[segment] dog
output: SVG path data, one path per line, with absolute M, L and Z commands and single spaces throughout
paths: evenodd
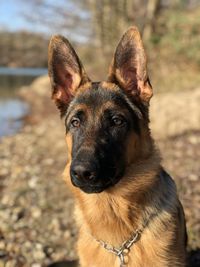
M 137 28 L 133 25 L 122 37 L 114 54 L 106 81 L 92 83 L 75 51 L 67 39 L 58 35 L 52 37 L 49 46 L 49 58 L 48 63 L 49 73 L 52 89 L 52 98 L 55 102 L 65 122 L 68 157 L 64 174 L 64 178 L 75 196 L 75 218 L 79 229 L 78 252 L 81 267 L 117 267 L 121 266 L 138 267 L 186 267 L 186 243 L 187 239 L 184 212 L 177 195 L 175 183 L 162 167 L 160 155 L 151 136 L 149 125 L 149 102 L 153 93 L 147 70 L 147 61 L 141 37 Z M 93 58 L 98 61 L 98 56 Z

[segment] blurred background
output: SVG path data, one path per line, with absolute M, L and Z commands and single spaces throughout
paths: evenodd
M 69 261 L 77 258 L 75 247 L 77 232 L 73 217 L 73 199 L 61 178 L 66 160 L 66 151 L 63 124 L 56 109 L 50 99 L 50 88 L 47 73 L 47 51 L 50 35 L 61 34 L 67 37 L 72 43 L 92 80 L 104 80 L 116 46 L 122 34 L 130 25 L 137 25 L 142 35 L 148 57 L 149 76 L 154 89 L 154 96 L 151 102 L 151 129 L 163 156 L 163 164 L 176 181 L 180 197 L 185 209 L 189 238 L 190 267 L 200 267 L 200 117 L 200 0 L 102 0 L 98 1 L 88 0 L 0 0 L 0 7 L 0 267 L 17 267 L 70 266 Z

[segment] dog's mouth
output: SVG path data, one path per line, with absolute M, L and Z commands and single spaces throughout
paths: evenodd
M 105 186 L 85 186 L 79 187 L 82 191 L 88 194 L 96 193 L 100 193 L 104 191 L 109 187 L 111 186 L 109 185 Z
M 71 179 L 72 183 L 74 186 L 79 188 L 84 192 L 89 194 L 92 193 L 100 193 L 102 192 L 111 186 L 112 186 L 112 182 L 109 180 L 107 183 L 103 184 L 95 184 L 83 183 L 77 180 L 73 179 Z
M 114 176 L 116 177 L 108 178 L 105 180 L 108 182 L 104 183 L 98 184 L 83 183 L 78 180 L 71 179 L 72 183 L 74 186 L 79 188 L 84 192 L 88 194 L 96 193 L 100 193 L 104 191 L 109 188 L 113 187 L 114 186 L 119 182 L 123 175 L 121 172 L 120 175 Z

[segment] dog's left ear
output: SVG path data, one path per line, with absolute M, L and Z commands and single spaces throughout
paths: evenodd
M 52 37 L 49 45 L 48 64 L 48 68 L 52 89 L 52 97 L 61 112 L 61 116 L 66 110 L 68 105 L 76 93 L 78 88 L 82 85 L 86 83 L 90 80 L 86 74 L 84 69 L 75 51 L 72 46 L 67 39 L 60 35 L 56 35 Z
M 112 63 L 110 67 L 108 79 L 109 82 L 117 83 L 130 97 L 138 101 L 142 101 L 144 103 L 148 103 L 153 94 L 151 85 L 150 84 L 147 73 L 147 63 L 146 56 L 140 34 L 136 27 L 131 27 L 123 36 L 118 45 L 116 49 Z

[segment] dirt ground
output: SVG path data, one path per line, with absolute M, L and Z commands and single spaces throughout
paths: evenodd
M 47 78 L 41 78 L 28 89 L 24 88 L 21 93 L 26 100 L 31 103 L 32 110 L 30 116 L 26 118 L 27 123 L 23 129 L 15 136 L 3 138 L 0 142 L 0 160 L 1 164 L 0 173 L 0 267 L 12 267 L 71 266 L 66 261 L 77 259 L 75 247 L 77 232 L 73 217 L 73 199 L 67 187 L 61 177 L 66 159 L 66 145 L 65 145 L 63 124 L 49 98 Z M 163 156 L 163 164 L 168 172 L 173 176 L 176 181 L 181 201 L 183 204 L 186 216 L 189 239 L 188 251 L 190 251 L 190 267 L 200 266 L 200 151 L 200 127 L 198 118 L 200 110 L 199 105 L 194 101 L 199 101 L 200 89 L 196 89 L 194 93 L 196 97 L 192 99 L 188 91 L 188 95 L 156 95 L 152 107 L 152 130 Z

